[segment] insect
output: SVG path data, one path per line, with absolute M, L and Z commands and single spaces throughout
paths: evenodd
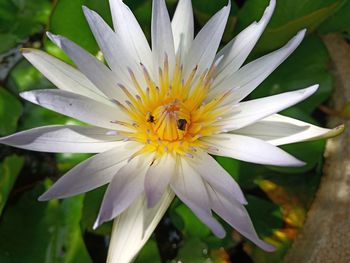
M 177 126 L 179 130 L 185 131 L 186 129 L 187 124 L 187 120 L 185 119 L 179 119 L 177 122 Z
M 155 119 L 154 116 L 150 114 L 147 120 L 147 122 L 154 123 L 155 123 Z

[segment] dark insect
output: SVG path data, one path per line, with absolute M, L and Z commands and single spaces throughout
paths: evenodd
M 177 126 L 179 130 L 185 131 L 186 129 L 187 121 L 184 119 L 179 119 L 177 123 Z
M 149 115 L 149 119 L 148 117 L 147 122 L 154 123 L 155 121 L 155 119 L 153 115 Z

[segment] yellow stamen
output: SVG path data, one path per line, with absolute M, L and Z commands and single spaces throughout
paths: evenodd
M 226 94 L 219 95 L 211 101 L 205 101 L 212 84 L 216 69 L 215 64 L 198 76 L 197 66 L 192 70 L 187 79 L 183 79 L 183 68 L 179 55 L 177 58 L 173 72 L 169 72 L 169 60 L 166 53 L 162 68 L 158 68 L 158 81 L 153 80 L 150 73 L 144 65 L 140 64 L 144 79 L 145 87 L 142 87 L 140 83 L 131 69 L 128 69 L 134 88 L 137 92 L 135 96 L 130 93 L 127 87 L 118 84 L 128 98 L 125 106 L 118 101 L 112 100 L 131 118 L 131 123 L 115 121 L 115 123 L 125 126 L 133 130 L 130 132 L 120 132 L 119 134 L 124 137 L 144 144 L 144 147 L 138 152 L 133 157 L 146 152 L 154 152 L 156 157 L 169 152 L 190 157 L 199 148 L 204 148 L 208 147 L 200 138 L 219 133 L 222 129 L 220 122 L 221 118 L 232 109 L 222 104 Z

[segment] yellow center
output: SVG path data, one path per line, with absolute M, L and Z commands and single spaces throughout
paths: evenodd
M 145 67 L 141 64 L 145 81 L 147 87 L 142 87 L 140 83 L 136 78 L 133 72 L 129 70 L 130 75 L 138 94 L 132 95 L 124 85 L 119 85 L 128 98 L 126 105 L 116 102 L 128 115 L 132 121 L 131 123 L 118 123 L 130 128 L 130 132 L 121 132 L 120 134 L 124 136 L 129 140 L 133 140 L 144 144 L 145 145 L 141 151 L 137 153 L 152 152 L 159 156 L 166 152 L 171 152 L 183 155 L 190 155 L 198 147 L 205 147 L 204 143 L 199 138 L 209 136 L 221 132 L 220 118 L 229 111 L 229 107 L 222 105 L 223 99 L 228 94 L 223 94 L 210 101 L 205 101 L 211 86 L 215 69 L 215 65 L 198 76 L 196 66 L 187 79 L 183 79 L 182 67 L 178 58 L 171 80 L 169 74 L 169 67 L 167 57 L 166 57 L 162 68 L 159 68 L 159 86 L 154 83 Z

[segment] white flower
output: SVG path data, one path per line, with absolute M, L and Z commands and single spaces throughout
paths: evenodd
M 265 250 L 272 251 L 273 247 L 259 239 L 244 206 L 246 200 L 238 185 L 224 169 L 209 154 L 229 157 L 259 164 L 285 166 L 300 166 L 305 164 L 276 146 L 291 143 L 333 136 L 340 132 L 342 127 L 331 130 L 325 129 L 275 113 L 302 101 L 317 90 L 317 85 L 299 90 L 259 99 L 242 102 L 267 76 L 291 54 L 304 38 L 305 30 L 301 31 L 283 47 L 241 67 L 262 33 L 271 16 L 275 6 L 275 0 L 271 1 L 260 21 L 252 24 L 238 35 L 216 55 L 230 11 L 230 3 L 213 16 L 194 39 L 194 32 L 192 8 L 190 0 L 180 0 L 171 23 L 164 0 L 153 0 L 152 31 L 152 51 L 134 15 L 121 0 L 110 0 L 114 26 L 114 31 L 94 12 L 85 7 L 84 12 L 93 33 L 107 61 L 108 67 L 66 38 L 48 33 L 49 38 L 67 53 L 77 66 L 78 70 L 39 50 L 25 49 L 22 54 L 60 90 L 39 90 L 21 93 L 26 100 L 87 123 L 93 126 L 46 126 L 22 132 L 0 139 L 0 143 L 36 151 L 73 153 L 99 153 L 75 167 L 55 183 L 40 199 L 63 198 L 82 193 L 109 183 L 94 227 L 116 217 L 109 255 L 109 262 L 130 262 L 149 237 L 172 200 L 175 193 L 219 238 L 225 235 L 224 228 L 212 217 L 212 210 L 244 236 Z

